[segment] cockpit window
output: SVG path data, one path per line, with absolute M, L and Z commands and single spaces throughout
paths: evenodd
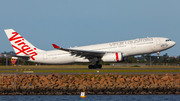
M 171 41 L 171 39 L 167 39 L 166 42 Z

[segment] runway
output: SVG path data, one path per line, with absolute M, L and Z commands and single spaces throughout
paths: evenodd
M 46 75 L 54 73 L 63 74 L 111 74 L 109 73 L 114 74 L 118 74 L 125 75 L 129 74 L 130 75 L 135 74 L 139 75 L 140 74 L 167 74 L 167 73 L 171 74 L 175 74 L 179 73 L 180 75 L 180 68 L 133 68 L 135 67 L 130 68 L 126 68 L 122 67 L 124 68 L 108 68 L 96 69 L 80 68 L 35 68 L 27 69 L 29 68 L 25 69 L 0 69 L 0 73 L 7 74 L 15 74 L 13 73 L 20 74 L 27 74 L 28 72 L 27 73 L 23 73 L 23 71 L 33 71 L 34 74 Z

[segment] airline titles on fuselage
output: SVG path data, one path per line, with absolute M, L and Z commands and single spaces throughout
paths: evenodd
M 153 41 L 153 38 L 144 38 L 142 39 L 138 39 L 125 41 L 117 42 L 109 43 L 110 46 L 120 46 L 124 45 L 135 44 L 145 42 L 149 42 Z

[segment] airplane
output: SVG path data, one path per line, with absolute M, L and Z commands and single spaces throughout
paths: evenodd
M 36 48 L 35 46 L 30 43 L 24 38 L 22 36 L 12 29 L 4 29 L 5 32 L 16 54 L 16 58 L 38 63 L 53 64 L 68 64 L 82 62 L 80 63 L 87 62 L 91 62 L 93 63 L 87 67 L 90 69 L 98 69 L 96 68 L 102 69 L 102 65 L 98 62 L 102 61 L 105 62 L 118 62 L 123 61 L 125 57 L 132 56 L 145 54 L 158 53 L 168 49 L 174 46 L 176 43 L 168 38 L 160 37 L 155 37 L 139 38 L 132 40 L 113 42 L 101 44 L 91 45 L 78 47 L 68 48 L 62 48 L 55 44 L 51 45 L 57 50 L 53 50 L 47 51 Z

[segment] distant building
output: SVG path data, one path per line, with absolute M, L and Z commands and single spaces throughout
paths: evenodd
M 173 58 L 177 59 L 179 57 L 177 56 L 171 56 L 168 58 Z
M 8 52 L 0 53 L 0 57 L 4 57 L 5 58 L 6 57 L 11 58 L 11 57 L 16 55 L 16 53 L 12 51 Z

